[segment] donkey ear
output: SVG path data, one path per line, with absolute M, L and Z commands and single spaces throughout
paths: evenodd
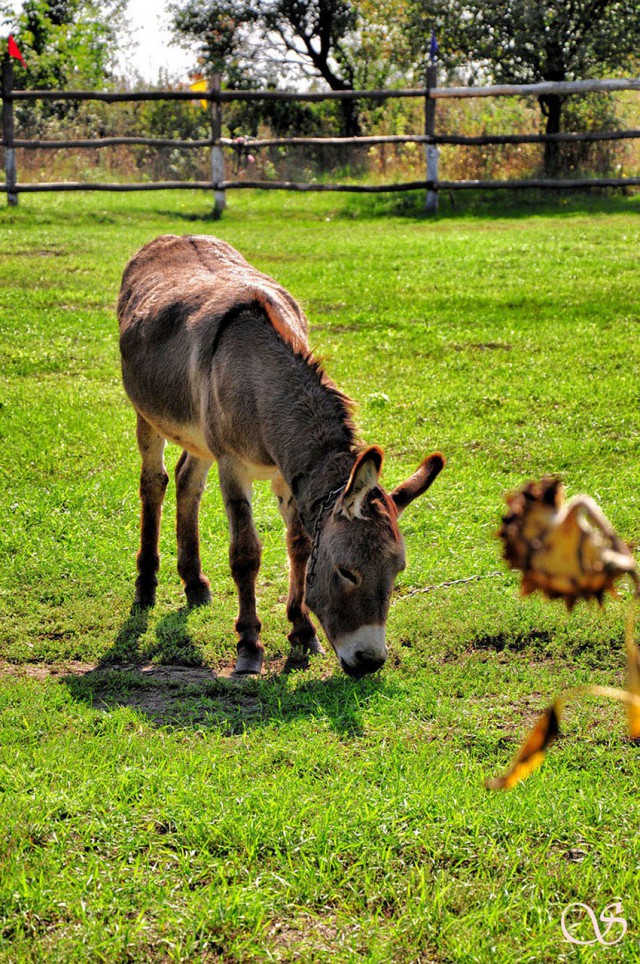
M 416 472 L 407 480 L 394 489 L 390 494 L 396 505 L 400 515 L 408 505 L 427 490 L 447 462 L 441 453 L 434 453 L 424 460 Z
M 364 501 L 369 492 L 377 485 L 382 465 L 383 457 L 382 450 L 376 446 L 367 449 L 359 455 L 352 469 L 350 477 L 339 504 L 339 510 L 347 519 L 362 518 L 361 510 Z

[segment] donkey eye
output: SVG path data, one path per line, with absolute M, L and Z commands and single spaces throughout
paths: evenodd
M 353 572 L 347 569 L 338 566 L 338 572 L 343 579 L 349 582 L 354 585 L 356 585 L 359 583 L 359 579 L 357 575 Z

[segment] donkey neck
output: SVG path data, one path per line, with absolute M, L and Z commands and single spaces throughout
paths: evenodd
M 272 400 L 279 415 L 280 429 L 272 442 L 275 460 L 296 501 L 301 518 L 308 532 L 314 528 L 330 493 L 345 486 L 356 458 L 356 430 L 351 420 L 351 402 L 335 386 L 315 360 L 291 351 L 290 346 L 282 346 L 288 356 L 281 372 L 281 378 L 273 382 L 281 387 L 275 390 Z
M 306 530 L 311 535 L 317 527 L 323 515 L 334 503 L 340 492 L 346 485 L 356 457 L 354 452 L 336 452 L 323 455 L 322 460 L 314 466 L 310 466 L 304 477 L 295 477 L 289 484 L 295 497 L 299 513 Z

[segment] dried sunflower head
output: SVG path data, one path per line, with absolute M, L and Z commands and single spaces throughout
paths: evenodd
M 588 496 L 577 496 L 565 504 L 562 484 L 558 478 L 546 477 L 538 482 L 531 482 L 506 497 L 508 508 L 498 534 L 504 544 L 504 557 L 511 567 L 523 571 L 522 592 L 526 595 L 540 589 L 549 599 L 562 598 L 570 610 L 579 598 L 596 599 L 601 603 L 605 592 L 614 592 L 615 579 L 628 573 L 638 588 L 639 583 L 635 560 L 628 546 L 618 536 L 595 502 Z

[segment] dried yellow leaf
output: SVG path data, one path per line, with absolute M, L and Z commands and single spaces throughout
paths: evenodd
M 631 606 L 628 616 L 625 637 L 625 644 L 627 656 L 627 692 L 640 699 L 640 651 L 634 640 L 635 618 L 635 607 Z M 637 702 L 628 701 L 626 707 L 629 739 L 640 742 L 640 707 Z
M 489 789 L 510 789 L 531 774 L 544 760 L 547 748 L 554 742 L 558 735 L 561 707 L 558 700 L 543 713 L 526 741 L 517 754 L 509 770 L 500 777 L 487 780 L 485 785 Z

